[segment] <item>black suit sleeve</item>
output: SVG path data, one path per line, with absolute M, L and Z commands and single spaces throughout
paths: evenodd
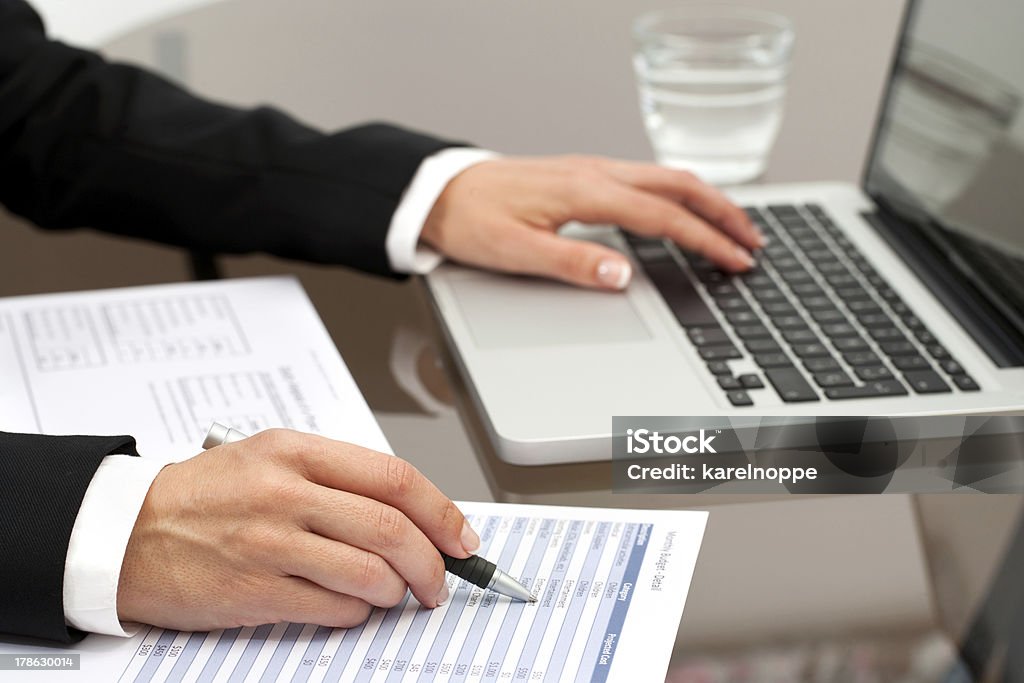
M 0 432 L 0 582 L 0 634 L 4 633 L 71 643 L 84 635 L 65 625 L 63 606 L 63 584 L 66 555 L 77 514 L 89 484 L 103 458 L 114 453 L 137 455 L 133 438 L 126 436 L 42 436 Z
M 213 252 L 236 253 L 259 251 L 310 261 L 343 264 L 381 274 L 391 274 L 384 246 L 387 227 L 403 192 L 425 157 L 454 144 L 384 124 L 372 124 L 331 134 L 320 133 L 271 108 L 240 110 L 207 102 L 142 69 L 107 62 L 95 54 L 46 40 L 40 19 L 23 0 L 0 0 L 0 203 L 44 228 L 90 227 Z

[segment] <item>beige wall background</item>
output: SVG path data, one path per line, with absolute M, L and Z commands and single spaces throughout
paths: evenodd
M 643 130 L 633 81 L 631 22 L 641 12 L 685 3 L 661 0 L 530 0 L 470 2 L 463 0 L 383 0 L 370 3 L 351 0 L 235 0 L 188 13 L 112 43 L 107 52 L 114 57 L 153 59 L 153 34 L 178 32 L 185 37 L 187 79 L 202 93 L 240 104 L 271 103 L 285 107 L 318 126 L 331 128 L 369 119 L 384 118 L 510 153 L 588 152 L 640 159 L 651 158 Z M 783 13 L 794 21 L 797 37 L 786 117 L 772 161 L 771 180 L 857 179 L 904 4 L 893 0 L 851 2 L 795 0 L 745 0 L 739 3 Z

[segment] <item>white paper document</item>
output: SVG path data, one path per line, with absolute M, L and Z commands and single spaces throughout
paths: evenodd
M 195 455 L 214 419 L 250 434 L 274 426 L 324 434 L 390 453 L 389 446 L 300 283 L 292 277 L 270 277 L 7 298 L 0 301 L 0 430 L 57 434 L 130 434 L 136 437 L 142 455 L 181 460 Z
M 664 679 L 708 514 L 690 511 L 645 511 L 476 503 L 459 503 L 482 539 L 481 554 L 521 580 L 540 600 L 533 605 L 515 601 L 448 575 L 452 598 L 436 610 L 423 608 L 410 596 L 396 608 L 375 610 L 366 624 L 347 630 L 296 624 L 280 624 L 192 634 L 149 627 L 130 640 L 92 635 L 70 651 L 80 653 L 81 671 L 22 673 L 33 681 L 109 680 L 123 683 L 245 681 L 251 683 L 341 681 L 349 682 L 476 681 L 656 681 Z M 53 655 L 53 650 L 2 644 L 0 651 Z
M 451 599 L 439 609 L 425 609 L 410 596 L 391 610 L 376 609 L 366 624 L 347 630 L 296 624 L 278 624 L 205 633 L 186 633 L 147 627 L 130 639 L 94 635 L 66 650 L 0 642 L 0 653 L 45 656 L 78 653 L 80 671 L 0 672 L 1 680 L 150 682 L 395 681 L 655 681 L 665 675 L 706 524 L 707 512 L 642 511 L 478 503 L 459 503 L 483 541 L 480 553 L 532 589 L 540 601 L 530 605 L 478 588 L 450 575 Z M 0 299 L 0 430 L 50 433 L 133 434 L 144 457 L 182 459 L 195 455 L 210 423 L 216 419 L 249 434 L 275 425 L 316 432 L 390 453 L 388 443 L 300 285 L 292 278 L 262 278 Z

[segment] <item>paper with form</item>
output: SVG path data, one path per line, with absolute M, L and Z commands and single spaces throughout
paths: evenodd
M 666 671 L 704 530 L 707 513 L 459 503 L 482 538 L 482 554 L 519 579 L 540 598 L 536 605 L 516 602 L 448 576 L 453 595 L 445 606 L 428 611 L 410 597 L 394 609 L 376 610 L 365 624 L 348 630 L 282 623 L 207 633 L 186 633 L 146 627 L 131 639 L 91 636 L 67 651 L 81 653 L 81 671 L 26 672 L 20 676 L 33 681 L 327 681 L 585 681 L 658 680 Z M 137 436 L 143 455 L 182 459 L 194 455 L 210 422 L 217 418 L 249 433 L 277 425 L 312 431 L 390 452 L 389 446 L 299 283 L 291 278 L 265 278 L 5 299 L 0 302 L 0 430 L 55 433 L 129 433 Z M 0 653 L 54 655 L 54 649 L 0 643 Z M 21 680 L 15 672 L 4 671 L 5 680 Z
M 195 455 L 212 421 L 219 420 L 247 433 L 277 426 L 324 434 L 388 452 L 389 446 L 302 287 L 294 277 L 271 277 L 7 298 L 0 302 L 0 430 L 64 434 L 134 434 L 144 455 L 181 459 Z
M 459 503 L 482 538 L 481 553 L 523 581 L 540 599 L 529 605 L 478 588 L 449 575 L 451 600 L 439 609 L 424 609 L 411 596 L 392 610 L 377 609 L 364 625 L 346 630 L 296 624 L 278 624 L 205 633 L 185 633 L 149 627 L 130 640 L 92 635 L 73 650 L 81 653 L 82 670 L 94 678 L 122 683 L 244 681 L 252 683 L 334 681 L 374 682 L 445 681 L 657 681 L 665 675 L 706 522 L 706 512 L 642 511 L 478 503 Z M 33 672 L 31 681 L 76 680 L 76 672 Z M 46 650 L 4 644 L 0 652 Z

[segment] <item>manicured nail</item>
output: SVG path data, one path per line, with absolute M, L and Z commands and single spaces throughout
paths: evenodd
M 463 530 L 461 534 L 461 540 L 464 550 L 468 553 L 473 554 L 479 549 L 481 544 L 480 539 L 476 532 L 469 526 L 468 522 L 464 522 Z
M 607 259 L 600 262 L 597 269 L 597 278 L 603 284 L 618 290 L 624 289 L 631 279 L 632 269 L 628 262 L 617 259 Z
M 751 254 L 745 249 L 738 246 L 734 249 L 737 256 L 747 268 L 751 268 L 755 265 L 755 261 Z
M 436 598 L 436 606 L 440 606 L 446 603 L 449 598 L 449 589 L 446 581 L 442 582 L 442 587 Z

